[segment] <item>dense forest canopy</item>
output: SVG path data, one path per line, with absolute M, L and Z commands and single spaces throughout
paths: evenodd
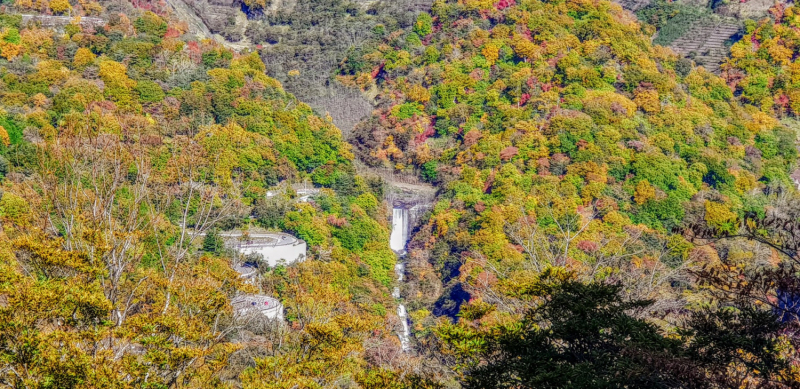
M 675 24 L 707 15 L 693 5 L 656 2 L 636 15 L 606 0 L 437 0 L 433 2 L 266 1 L 216 1 L 246 16 L 250 49 L 234 50 L 225 38 L 196 39 L 174 2 L 18 0 L 0 4 L 0 382 L 12 388 L 81 388 L 85 387 L 368 388 L 799 388 L 800 205 L 797 136 L 800 95 L 794 78 L 800 10 L 777 4 L 767 19 L 747 22 L 719 76 L 664 47 Z M 244 278 L 237 270 L 244 260 L 228 230 L 242 238 L 269 232 L 290 234 L 308 244 L 306 261 L 257 266 L 255 278 Z M 388 248 L 397 188 L 437 192 L 412 231 L 405 256 Z M 232 304 L 242 294 L 273 296 L 285 311 L 280 319 L 242 319 Z M 409 324 L 413 335 L 407 348 L 400 329 Z
M 697 268 L 738 265 L 750 276 L 782 260 L 754 241 L 735 238 L 744 219 L 756 224 L 777 192 L 790 191 L 780 196 L 796 196 L 791 175 L 797 160 L 796 131 L 730 83 L 659 46 L 652 46 L 637 20 L 614 3 L 570 1 L 441 1 L 435 2 L 430 14 L 421 14 L 412 28 L 395 31 L 348 55 L 340 67 L 339 81 L 365 91 L 378 89 L 376 112 L 357 126 L 352 136 L 356 155 L 367 164 L 415 174 L 441 188 L 437 204 L 411 244 L 416 310 L 412 312 L 419 339 L 436 338 L 437 315 L 464 316 L 464 309 L 477 310 L 483 327 L 505 326 L 510 317 L 523 314 L 532 306 L 523 293 L 540 272 L 554 266 L 569 269 L 578 280 L 621 283 L 628 298 L 654 300 L 650 316 L 668 329 L 692 311 L 715 310 L 736 302 L 720 300 L 708 307 L 708 289 L 697 287 Z M 709 248 L 707 238 L 729 237 Z
M 265 67 L 257 54 L 237 54 L 208 42 L 184 41 L 162 16 L 142 11 L 138 17 L 112 16 L 106 26 L 93 30 L 70 24 L 61 32 L 22 23 L 19 17 L 4 16 L 2 79 L 3 194 L 0 207 L 3 220 L 0 351 L 3 361 L 0 382 L 14 387 L 205 386 L 258 382 L 264 370 L 247 372 L 247 367 L 292 359 L 298 375 L 322 383 L 359 371 L 366 339 L 385 340 L 391 333 L 382 320 L 390 304 L 388 286 L 395 258 L 385 243 L 388 235 L 379 184 L 354 175 L 351 150 L 335 126 L 283 90 L 279 82 L 265 75 Z M 239 291 L 252 291 L 230 267 L 229 254 L 213 244 L 200 246 L 203 231 L 249 227 L 272 227 L 293 233 L 307 241 L 316 260 L 298 266 L 264 269 L 262 289 L 283 299 L 291 331 L 248 327 L 233 321 L 230 299 Z M 325 188 L 316 203 L 295 203 L 291 193 L 266 200 L 266 190 L 281 182 L 304 182 Z M 319 343 L 315 352 L 295 348 L 309 341 Z M 319 357 L 332 362 L 320 371 Z

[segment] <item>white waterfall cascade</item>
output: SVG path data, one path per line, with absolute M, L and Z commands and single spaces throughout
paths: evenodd
M 405 273 L 405 263 L 401 262 L 406 252 L 405 249 L 408 239 L 409 222 L 407 209 L 399 208 L 393 208 L 392 229 L 390 237 L 390 248 L 398 254 L 398 262 L 395 267 L 395 271 L 398 283 L 403 282 Z M 407 311 L 401 301 L 398 305 L 397 314 L 401 320 L 403 328 L 398 334 L 401 343 L 402 351 L 410 351 L 410 329 Z M 392 294 L 395 299 L 401 300 L 400 287 L 395 287 Z
M 397 253 L 402 255 L 405 250 L 405 247 L 408 240 L 408 210 L 401 208 L 393 208 L 392 225 L 392 229 L 390 237 L 390 248 Z
M 400 334 L 398 334 L 401 342 L 401 347 L 404 352 L 410 350 L 410 329 L 408 321 L 407 314 L 406 310 L 403 304 L 398 305 L 398 315 L 401 319 L 403 328 L 403 332 Z

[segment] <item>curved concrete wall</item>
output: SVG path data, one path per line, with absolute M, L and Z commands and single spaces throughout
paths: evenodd
M 263 261 L 269 264 L 270 267 L 275 267 L 282 259 L 287 265 L 297 262 L 301 262 L 305 259 L 307 251 L 307 245 L 305 241 L 296 238 L 296 241 L 290 244 L 278 245 L 255 243 L 250 244 L 246 243 L 239 244 L 239 252 L 244 255 L 259 254 L 263 257 Z
M 260 295 L 241 295 L 234 298 L 231 302 L 234 312 L 237 317 L 244 317 L 259 314 L 271 319 L 284 320 L 284 310 L 283 306 L 278 300 L 268 296 Z
M 307 253 L 307 246 L 306 242 L 289 234 L 281 233 L 259 233 L 249 234 L 245 240 L 242 240 L 242 234 L 237 232 L 235 233 L 224 233 L 219 235 L 227 239 L 226 245 L 231 248 L 236 250 L 243 255 L 259 254 L 270 267 L 274 267 L 282 260 L 286 265 L 305 260 Z

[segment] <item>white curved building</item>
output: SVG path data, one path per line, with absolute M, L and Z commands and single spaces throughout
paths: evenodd
M 265 233 L 261 234 L 251 234 L 244 240 L 237 240 L 234 245 L 239 252 L 244 255 L 259 254 L 270 267 L 275 267 L 282 259 L 287 265 L 297 262 L 301 262 L 306 259 L 307 249 L 307 243 L 301 239 L 296 238 L 288 234 L 278 233 Z
M 241 295 L 234 298 L 231 302 L 234 309 L 235 317 L 241 318 L 256 315 L 262 315 L 270 319 L 274 319 L 282 321 L 284 318 L 284 310 L 282 305 L 277 299 L 264 295 Z

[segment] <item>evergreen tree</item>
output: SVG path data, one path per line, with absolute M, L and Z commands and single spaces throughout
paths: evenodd
M 445 344 L 445 350 L 458 356 L 462 373 L 462 385 L 466 388 L 696 388 L 735 387 L 727 375 L 731 365 L 747 371 L 749 377 L 757 377 L 759 387 L 781 387 L 779 382 L 787 380 L 781 374 L 788 367 L 779 357 L 779 348 L 775 336 L 782 327 L 771 312 L 742 307 L 737 310 L 695 313 L 685 328 L 678 331 L 678 336 L 669 336 L 650 323 L 634 315 L 651 306 L 652 302 L 641 300 L 626 301 L 621 294 L 622 286 L 594 282 L 586 284 L 549 271 L 524 294 L 540 300 L 540 304 L 528 311 L 520 321 L 500 325 L 477 331 L 465 322 L 439 327 L 438 334 Z M 462 311 L 462 317 L 476 319 L 473 313 L 481 310 L 467 308 Z
M 204 252 L 211 253 L 217 255 L 223 251 L 224 247 L 224 241 L 219 234 L 218 229 L 213 229 L 204 238 L 202 247 Z

